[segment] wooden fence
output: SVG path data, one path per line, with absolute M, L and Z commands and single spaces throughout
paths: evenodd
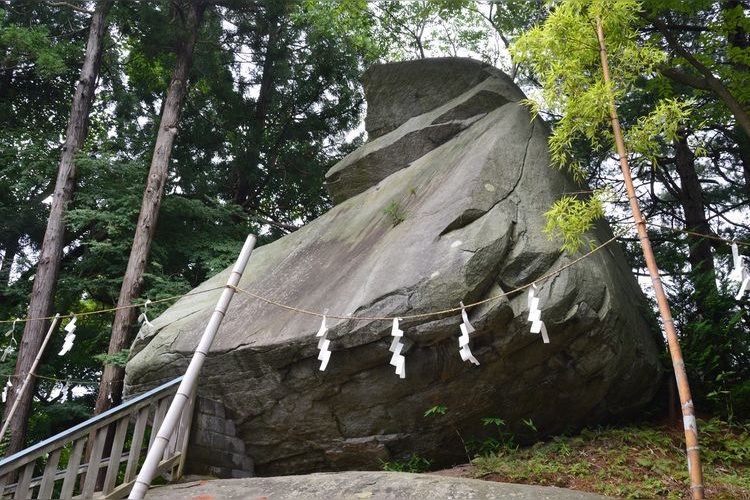
M 146 451 L 154 441 L 158 429 L 183 377 L 179 377 L 68 430 L 0 461 L 0 498 L 124 498 L 129 494 Z M 195 395 L 192 395 L 177 428 L 172 434 L 157 468 L 157 474 L 168 474 L 171 480 L 182 476 Z M 95 435 L 88 460 L 81 463 L 90 435 Z M 109 457 L 103 458 L 108 433 L 112 444 Z M 143 446 L 147 438 L 149 446 Z

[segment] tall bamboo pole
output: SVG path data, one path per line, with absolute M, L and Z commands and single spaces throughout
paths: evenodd
M 633 214 L 642 250 L 653 286 L 665 332 L 672 362 L 682 409 L 692 499 L 704 499 L 704 487 L 702 481 L 702 468 L 698 440 L 697 427 L 692 398 L 681 351 L 668 300 L 663 288 L 658 269 L 634 188 L 622 133 L 619 122 L 614 96 L 610 92 L 609 109 L 611 122 L 621 169 L 629 199 L 630 207 Z M 607 86 L 612 85 L 608 62 L 603 28 L 601 20 L 597 19 L 597 34 L 604 80 Z
M 148 452 L 128 499 L 143 499 L 156 472 L 157 467 L 180 419 L 187 402 L 196 386 L 198 377 L 222 320 L 232 299 L 257 240 L 254 235 L 249 235 L 246 240 L 227 282 L 227 284 L 205 329 L 172 402 L 163 420 L 152 445 Z

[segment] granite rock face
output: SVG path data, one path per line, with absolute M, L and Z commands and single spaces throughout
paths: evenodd
M 455 429 L 466 439 L 483 436 L 482 417 L 504 418 L 509 432 L 527 432 L 521 420 L 530 418 L 540 433 L 547 434 L 612 418 L 641 408 L 655 393 L 660 375 L 657 342 L 642 316 L 646 303 L 618 247 L 612 244 L 582 261 L 538 283 L 543 315 L 552 342 L 544 345 L 539 335 L 530 333 L 526 292 L 503 295 L 575 260 L 542 233 L 543 214 L 562 193 L 580 190 L 562 173 L 549 167 L 546 126 L 517 104 L 523 94 L 498 70 L 468 59 L 440 59 L 390 64 L 373 68 L 366 75 L 369 142 L 334 166 L 327 177 L 336 206 L 311 224 L 254 252 L 239 287 L 255 294 L 303 310 L 352 317 L 404 317 L 406 378 L 399 379 L 390 363 L 391 321 L 376 319 L 328 319 L 332 355 L 327 371 L 320 372 L 316 335 L 321 317 L 283 309 L 243 293 L 236 295 L 203 368 L 199 396 L 221 403 L 258 475 L 378 468 L 381 462 L 421 455 L 445 463 L 466 457 Z M 221 291 L 214 290 L 181 299 L 153 322 L 154 330 L 135 343 L 126 371 L 126 392 L 137 393 L 183 373 Z M 458 352 L 460 313 L 408 318 L 499 296 L 467 311 L 476 331 L 471 336 L 471 349 L 481 365 L 462 362 Z M 195 290 L 210 290 L 227 282 L 227 269 Z M 610 239 L 611 232 L 604 225 L 589 235 L 596 244 Z M 424 417 L 424 411 L 438 404 L 448 408 L 444 415 Z

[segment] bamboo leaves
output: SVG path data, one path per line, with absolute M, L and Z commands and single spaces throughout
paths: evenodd
M 585 232 L 593 228 L 595 221 L 604 215 L 602 200 L 599 196 L 592 196 L 586 199 L 581 199 L 569 195 L 565 195 L 556 201 L 548 212 L 544 214 L 547 221 L 544 231 L 552 238 L 558 238 L 562 240 L 562 249 L 571 253 L 576 251 L 587 242 L 584 236 Z
M 544 24 L 533 28 L 521 37 L 511 49 L 515 58 L 537 76 L 542 86 L 540 101 L 526 101 L 535 116 L 546 109 L 558 118 L 549 140 L 551 162 L 555 166 L 569 170 L 577 180 L 582 180 L 587 172 L 574 153 L 575 147 L 583 147 L 590 151 L 605 153 L 612 150 L 614 145 L 609 119 L 609 102 L 623 97 L 626 91 L 632 91 L 637 80 L 652 77 L 657 66 L 665 60 L 665 54 L 654 45 L 638 41 L 636 28 L 640 22 L 641 4 L 633 0 L 600 0 L 594 1 L 571 0 L 550 3 L 554 7 Z M 656 155 L 659 137 L 671 140 L 677 136 L 681 125 L 689 116 L 690 104 L 671 98 L 657 103 L 648 114 L 641 116 L 628 138 L 630 150 L 653 159 Z M 564 250 L 574 252 L 585 242 L 583 235 L 603 213 L 602 198 L 595 196 L 585 201 L 565 195 L 548 211 L 546 232 L 552 236 L 562 238 Z M 596 34 L 597 19 L 601 21 L 608 38 L 608 55 L 612 68 L 612 83 L 605 82 L 601 74 L 600 51 Z

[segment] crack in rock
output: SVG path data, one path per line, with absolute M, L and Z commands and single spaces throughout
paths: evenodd
M 332 357 L 325 372 L 319 371 L 315 335 L 321 318 L 279 308 L 242 294 L 235 296 L 206 362 L 200 396 L 220 401 L 238 423 L 237 434 L 258 474 L 293 474 L 329 470 L 379 468 L 380 462 L 419 453 L 440 466 L 465 457 L 465 449 L 455 437 L 455 426 L 470 435 L 481 430 L 481 418 L 491 414 L 507 421 L 509 433 L 531 418 L 542 435 L 602 421 L 639 408 L 654 395 L 660 375 L 659 348 L 641 311 L 646 303 L 621 251 L 604 251 L 539 283 L 543 318 L 549 329 L 550 345 L 529 331 L 527 299 L 523 292 L 487 302 L 468 311 L 475 329 L 470 346 L 481 365 L 463 363 L 458 352 L 460 314 L 441 314 L 400 322 L 405 334 L 406 379 L 400 379 L 388 363 L 390 321 L 347 319 L 330 321 Z M 543 234 L 544 213 L 559 196 L 575 185 L 565 172 L 550 168 L 546 126 L 518 103 L 524 96 L 505 74 L 482 63 L 465 59 L 438 59 L 378 65 L 366 73 L 370 141 L 331 169 L 328 178 L 342 198 L 330 211 L 295 232 L 255 251 L 240 284 L 245 289 L 309 312 L 387 317 L 439 311 L 494 297 L 532 281 L 574 260 Z M 126 367 L 126 387 L 131 395 L 173 377 L 188 361 L 216 301 L 194 298 L 176 303 L 154 322 L 160 326 L 158 333 L 142 342 Z M 395 202 L 408 212 L 402 222 L 390 225 L 383 210 Z M 423 412 L 438 403 L 448 407 L 448 418 L 425 421 Z M 590 233 L 591 240 L 606 241 L 606 227 Z M 202 286 L 218 286 L 226 271 Z M 216 457 L 229 456 L 229 450 L 216 449 Z M 230 464 L 207 464 L 227 471 Z M 209 425 L 203 417 L 195 426 Z

